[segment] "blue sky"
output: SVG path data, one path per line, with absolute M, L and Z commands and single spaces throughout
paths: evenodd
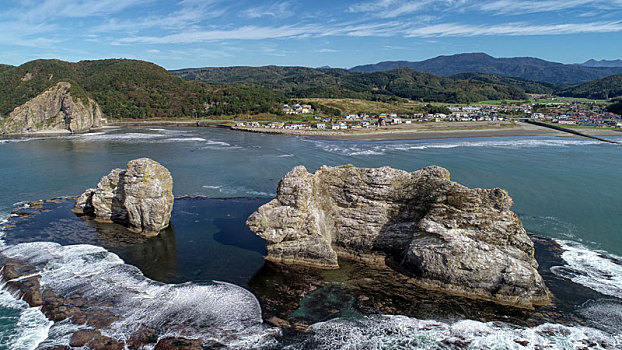
M 497 57 L 531 56 L 566 63 L 582 62 L 588 59 L 622 59 L 622 0 L 413 0 L 341 1 L 315 0 L 237 1 L 205 0 L 1 0 L 0 5 L 0 63 L 17 65 L 36 58 L 55 58 L 72 61 L 107 58 L 131 58 L 152 61 L 169 69 L 210 66 L 253 65 L 283 65 L 348 67 L 387 60 L 421 60 L 441 55 L 469 52 L 484 52 Z

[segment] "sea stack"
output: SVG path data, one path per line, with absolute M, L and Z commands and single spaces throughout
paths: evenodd
M 24 104 L 15 108 L 5 119 L 0 122 L 0 134 L 15 135 L 41 132 L 76 133 L 86 132 L 101 125 L 102 113 L 98 104 L 93 100 L 85 96 L 79 97 L 72 95 L 71 90 L 72 83 L 66 82 L 59 82 Z
M 127 162 L 127 170 L 115 169 L 102 178 L 95 189 L 87 189 L 77 200 L 73 212 L 80 215 L 93 215 L 97 221 L 118 223 L 127 226 L 131 231 L 139 233 L 145 236 L 154 236 L 169 225 L 174 199 L 172 191 L 173 181 L 169 171 L 159 163 L 149 158 L 141 158 Z
M 266 259 L 277 263 L 306 265 L 321 268 L 337 268 L 341 257 L 389 267 L 410 276 L 421 286 L 445 291 L 449 293 L 485 299 L 504 304 L 528 308 L 550 303 L 550 294 L 537 270 L 538 264 L 534 257 L 534 246 L 517 216 L 510 208 L 513 203 L 507 192 L 501 189 L 471 189 L 451 181 L 449 171 L 440 167 L 432 166 L 411 173 L 388 167 L 365 169 L 349 165 L 338 167 L 322 167 L 312 175 L 302 166 L 295 167 L 280 182 L 275 199 L 261 207 L 248 218 L 247 226 L 266 241 L 267 251 Z

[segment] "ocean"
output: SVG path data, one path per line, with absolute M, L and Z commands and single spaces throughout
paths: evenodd
M 258 134 L 211 128 L 136 128 L 110 130 L 82 135 L 42 138 L 0 139 L 0 162 L 4 164 L 0 192 L 0 218 L 8 218 L 10 211 L 29 201 L 79 195 L 85 188 L 92 187 L 113 168 L 124 168 L 128 160 L 147 156 L 168 167 L 173 177 L 176 200 L 171 229 L 152 241 L 117 245 L 113 235 L 103 237 L 95 227 L 84 228 L 78 219 L 61 213 L 70 207 L 70 200 L 38 218 L 39 222 L 19 230 L 2 232 L 2 251 L 6 255 L 24 258 L 43 269 L 42 284 L 70 292 L 96 285 L 103 299 L 111 297 L 104 291 L 133 287 L 134 297 L 122 300 L 124 320 L 114 323 L 108 334 L 123 337 L 133 322 L 146 319 L 158 326 L 168 317 L 185 324 L 189 320 L 179 315 L 190 309 L 195 332 L 182 335 L 217 338 L 223 334 L 203 334 L 201 329 L 218 327 L 236 335 L 226 344 L 235 348 L 256 347 L 302 349 L 320 348 L 329 349 L 457 348 L 457 339 L 472 348 L 576 348 L 594 343 L 593 348 L 622 347 L 622 185 L 622 147 L 586 139 L 550 137 L 501 137 L 408 141 L 331 141 L 290 136 Z M 261 322 L 261 310 L 251 280 L 263 266 L 261 244 L 244 231 L 244 217 L 274 196 L 279 181 L 292 167 L 303 164 L 312 172 L 323 165 L 353 164 L 362 167 L 390 166 L 410 171 L 434 164 L 449 169 L 453 180 L 470 187 L 504 187 L 514 200 L 513 208 L 529 233 L 557 242 L 562 248 L 560 265 L 550 268 L 551 275 L 587 291 L 583 302 L 570 306 L 581 322 L 558 322 L 554 320 L 529 325 L 483 317 L 431 318 L 413 311 L 407 315 L 346 313 L 313 321 L 310 334 L 291 338 L 274 336 L 274 330 Z M 31 308 L 5 291 L 0 291 L 0 349 L 29 349 L 66 343 L 75 325 L 48 321 L 37 308 Z M 162 310 L 156 317 L 146 311 L 155 309 Z M 196 299 L 211 301 L 196 305 Z M 112 275 L 117 284 L 109 285 Z

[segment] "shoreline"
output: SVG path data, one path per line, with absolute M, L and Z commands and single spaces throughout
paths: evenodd
M 341 132 L 329 131 L 300 130 L 257 128 L 239 127 L 230 127 L 231 130 L 247 132 L 309 137 L 319 139 L 333 141 L 383 141 L 418 140 L 461 138 L 531 136 L 550 136 L 561 137 L 584 138 L 578 135 L 574 135 L 561 131 L 539 126 L 522 123 L 514 125 L 501 126 L 487 125 L 476 125 L 453 122 L 452 123 L 436 124 L 431 128 L 424 128 L 417 126 L 397 128 L 388 128 L 354 131 L 345 131 Z M 583 133 L 590 136 L 622 136 L 622 131 L 611 129 L 579 129 Z
M 505 137 L 520 136 L 548 136 L 578 138 L 585 138 L 585 137 L 545 127 L 524 123 L 515 124 L 494 122 L 447 122 L 393 126 L 387 127 L 356 130 L 336 131 L 278 129 L 250 127 L 242 127 L 226 125 L 219 121 L 202 120 L 204 121 L 143 121 L 110 123 L 81 134 L 100 132 L 105 130 L 132 127 L 201 127 L 222 128 L 235 131 L 279 135 L 307 137 L 323 140 L 334 141 L 386 141 L 467 138 Z M 45 137 L 75 135 L 80 135 L 56 130 L 54 131 L 42 131 L 24 134 L 2 135 L 0 139 L 17 139 L 27 137 Z M 575 130 L 589 136 L 622 136 L 622 130 L 613 129 L 581 128 Z

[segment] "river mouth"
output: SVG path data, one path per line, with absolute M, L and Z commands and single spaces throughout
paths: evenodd
M 321 270 L 304 267 L 283 266 L 264 261 L 265 243 L 245 226 L 246 218 L 260 206 L 268 202 L 267 198 L 238 198 L 224 199 L 202 198 L 176 198 L 170 226 L 155 238 L 136 238 L 123 227 L 115 224 L 100 224 L 89 218 L 76 216 L 70 212 L 75 199 L 64 199 L 44 202 L 43 206 L 20 209 L 21 217 L 14 217 L 4 228 L 4 244 L 9 247 L 40 242 L 53 242 L 62 246 L 85 245 L 101 247 L 119 257 L 127 265 L 135 266 L 147 278 L 162 284 L 210 285 L 215 281 L 227 282 L 248 289 L 259 301 L 261 317 L 274 323 L 274 317 L 286 322 L 281 340 L 285 344 L 308 340 L 308 330 L 317 328 L 314 324 L 326 325 L 343 320 L 358 320 L 385 315 L 400 315 L 420 320 L 433 320 L 447 324 L 470 320 L 483 323 L 500 322 L 516 327 L 539 327 L 545 324 L 556 324 L 571 327 L 591 327 L 613 335 L 622 331 L 615 320 L 616 314 L 609 314 L 610 322 L 597 316 L 605 304 L 610 306 L 606 310 L 622 309 L 622 302 L 617 298 L 587 287 L 556 271 L 567 263 L 563 258 L 564 248 L 554 241 L 532 235 L 540 272 L 554 297 L 551 305 L 529 310 L 503 306 L 490 302 L 458 297 L 415 287 L 402 275 L 390 270 L 369 266 L 355 262 L 342 261 L 338 270 Z

